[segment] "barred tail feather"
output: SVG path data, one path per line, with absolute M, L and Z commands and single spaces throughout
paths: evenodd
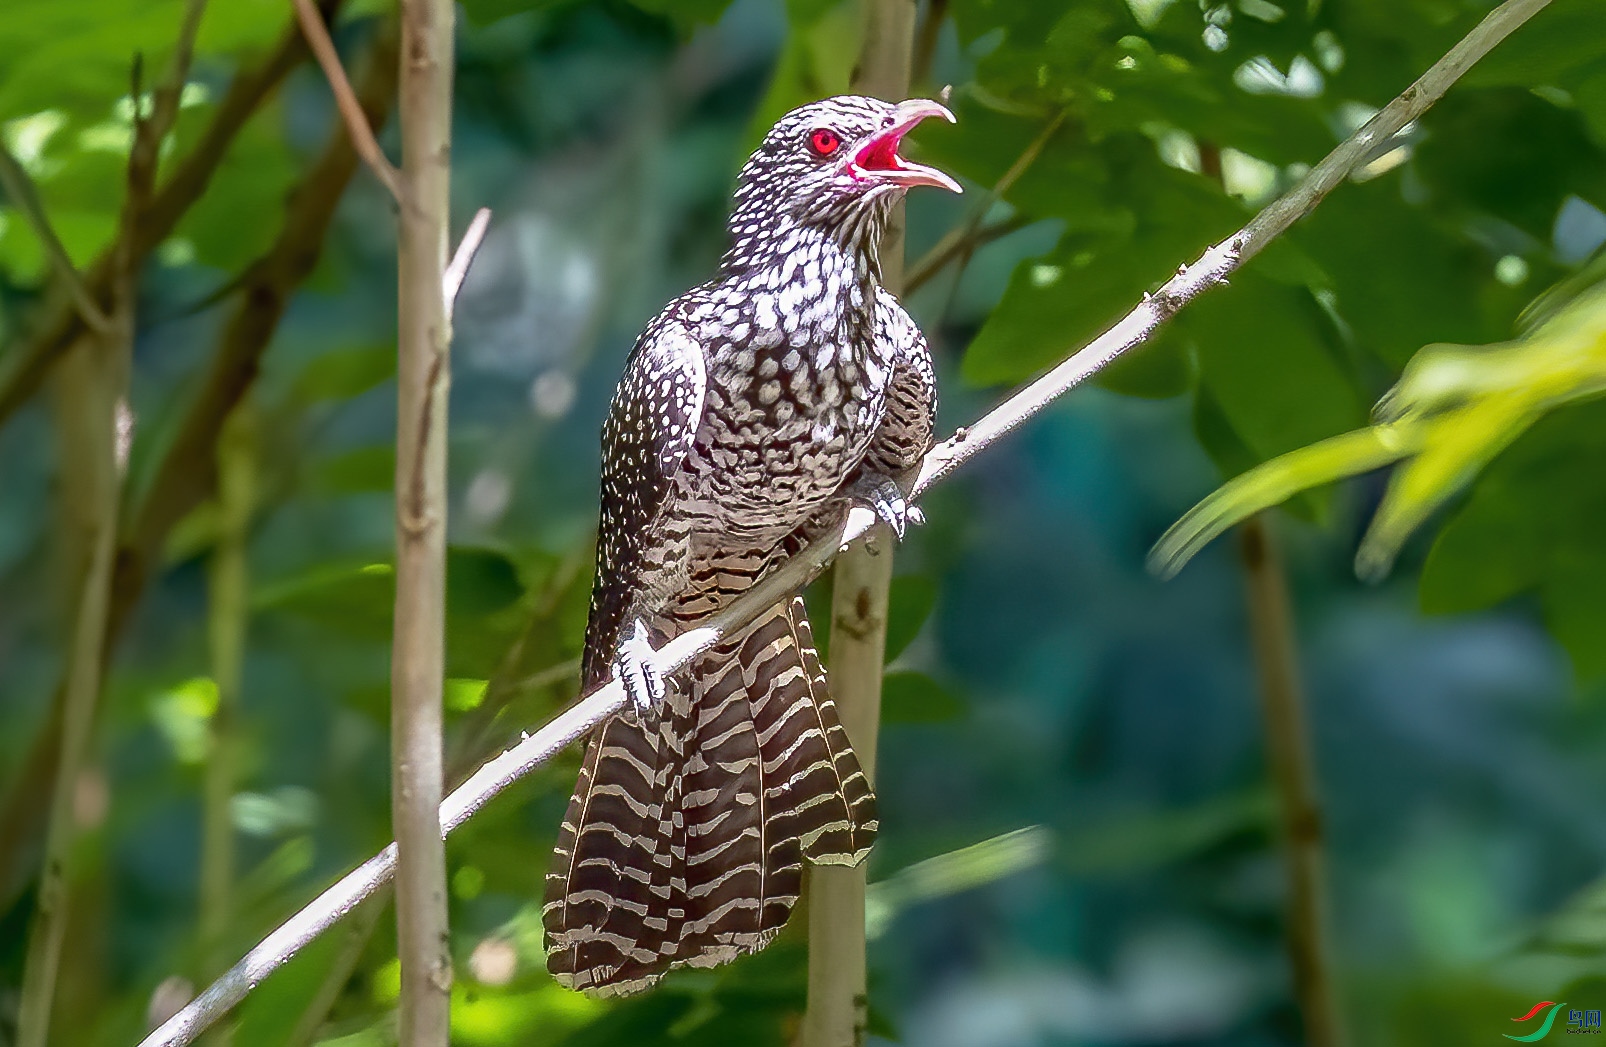
M 852 748 L 827 687 L 826 673 L 813 641 L 803 599 L 796 596 L 787 610 L 819 718 L 820 729 L 830 753 L 840 793 L 847 809 L 848 841 L 846 848 L 832 850 L 819 846 L 804 851 L 814 864 L 857 866 L 867 857 L 879 828 L 876 800 L 870 782 Z
M 675 966 L 711 967 L 764 947 L 784 925 L 800 893 L 803 861 L 855 865 L 865 857 L 877 828 L 874 797 L 825 690 L 825 677 L 799 599 L 780 606 L 700 659 L 690 683 L 672 691 L 656 738 L 621 718 L 609 721 L 594 740 L 560 836 L 556 862 L 547 882 L 548 965 L 560 983 L 604 996 L 638 991 Z
M 661 837 L 657 831 L 662 815 L 662 794 L 655 785 L 660 775 L 661 747 L 656 733 L 650 734 L 638 725 L 617 716 L 603 725 L 591 739 L 567 813 L 560 828 L 552 867 L 547 876 L 543 920 L 547 934 L 548 968 L 559 983 L 574 989 L 600 989 L 611 984 L 630 984 L 658 966 L 659 944 L 667 928 L 663 915 L 667 900 L 652 891 Z

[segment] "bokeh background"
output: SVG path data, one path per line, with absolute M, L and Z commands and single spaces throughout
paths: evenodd
M 1166 584 L 1145 572 L 1147 548 L 1195 500 L 1256 461 L 1355 426 L 1420 345 L 1509 339 L 1522 306 L 1606 241 L 1606 10 L 1587 0 L 1557 0 L 1249 270 L 1187 311 L 1161 338 L 993 449 L 927 500 L 929 522 L 899 549 L 879 781 L 884 830 L 872 862 L 871 1034 L 918 1047 L 1144 1044 L 1273 1046 L 1303 1042 L 1286 950 L 1285 877 L 1237 544 L 1222 540 Z M 1542 422 L 1414 541 L 1381 585 L 1357 582 L 1350 559 L 1387 477 L 1369 476 L 1297 500 L 1270 520 L 1283 549 L 1323 814 L 1334 978 L 1354 1045 L 1494 1044 L 1537 999 L 1606 1007 L 1606 588 L 1600 407 L 1581 406 Z M 734 171 L 764 126 L 792 105 L 846 88 L 861 24 L 855 0 L 467 0 L 460 10 L 453 195 L 460 226 L 481 205 L 496 216 L 458 305 L 452 398 L 448 708 L 458 774 L 572 698 L 593 541 L 599 423 L 631 339 L 663 302 L 712 273 Z M 132 1044 L 163 979 L 199 981 L 389 837 L 387 753 L 395 288 L 391 203 L 361 170 L 339 192 L 314 269 L 293 290 L 249 385 L 249 627 L 231 809 L 239 879 L 226 941 L 202 942 L 197 929 L 201 784 L 218 692 L 210 677 L 208 572 L 221 518 L 205 490 L 159 533 L 114 645 L 89 767 L 74 793 L 80 840 L 57 1028 L 61 1044 Z M 957 126 L 920 128 L 911 151 L 964 179 L 965 197 L 916 192 L 908 203 L 910 263 L 967 222 L 986 233 L 906 297 L 940 360 L 944 432 L 966 422 L 1129 308 L 1143 290 L 1241 223 L 1410 82 L 1488 10 L 1480 0 L 925 0 L 915 79 L 922 94 L 952 84 Z M 578 760 L 572 753 L 510 790 L 449 843 L 458 1044 L 785 1044 L 795 1027 L 805 984 L 800 936 L 726 969 L 676 975 L 641 999 L 595 1002 L 553 986 L 540 964 L 539 881 Z M 246 124 L 209 188 L 144 265 L 130 403 L 134 419 L 124 530 L 154 489 L 249 282 L 335 128 L 326 82 L 302 60 Z M 39 855 L 40 757 L 66 654 L 60 498 L 73 470 L 49 387 L 2 420 L 0 449 L 0 1044 L 11 1034 Z M 115 234 L 132 51 L 159 69 L 181 9 L 171 0 L 10 0 L 0 20 L 0 135 L 27 169 L 75 261 L 88 263 Z M 332 935 L 264 984 L 237 1014 L 236 1046 L 286 1044 L 322 989 L 312 1041 L 351 1047 L 392 1043 L 397 971 L 388 912 L 362 936 Z M 192 147 L 237 72 L 261 59 L 289 24 L 286 3 L 233 0 L 212 5 L 168 164 Z M 0 208 L 0 356 L 25 351 L 48 284 L 44 256 L 13 204 Z M 355 75 L 385 42 L 384 4 L 346 3 L 335 35 Z M 1037 154 L 1000 199 L 990 190 L 1025 149 Z

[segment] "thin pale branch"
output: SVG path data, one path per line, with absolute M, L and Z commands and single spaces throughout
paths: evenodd
M 0 186 L 13 206 L 21 213 L 42 244 L 56 277 L 62 284 L 74 308 L 87 327 L 99 335 L 109 330 L 109 321 L 72 261 L 44 211 L 31 178 L 9 150 L 0 143 Z
M 1550 2 L 1546 0 L 1506 0 L 1403 94 L 1320 162 L 1295 189 L 1269 206 L 1239 232 L 1209 249 L 1095 340 L 985 416 L 930 452 L 907 486 L 912 498 L 922 495 L 978 454 L 1130 349 L 1143 343 L 1192 298 L 1225 281 L 1245 262 L 1311 210 L 1361 163 L 1371 147 L 1422 115 L 1478 59 Z M 396 851 L 393 844 L 338 881 L 250 950 L 242 960 L 142 1043 L 140 1047 L 181 1047 L 240 1001 L 259 982 L 391 879 Z M 547 723 L 540 730 L 485 764 L 443 800 L 440 817 L 443 833 L 452 832 L 497 795 L 624 707 L 623 686 L 612 680 Z M 870 510 L 855 506 L 841 526 L 797 555 L 728 606 L 664 645 L 656 659 L 663 672 L 675 672 L 806 584 L 830 563 L 841 547 L 862 537 L 877 520 Z
M 482 207 L 476 213 L 445 271 L 443 285 L 446 303 L 447 318 L 451 319 L 459 292 L 486 233 L 491 217 L 491 209 Z
M 313 0 L 293 0 L 297 18 L 307 42 L 324 73 L 335 99 L 340 114 L 359 156 L 397 201 L 401 203 L 403 191 L 399 172 L 384 154 L 345 71 L 326 25 Z

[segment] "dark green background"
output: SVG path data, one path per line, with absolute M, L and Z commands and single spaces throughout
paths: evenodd
M 899 550 L 892 667 L 879 775 L 884 827 L 870 879 L 1015 828 L 1045 827 L 1047 857 L 976 889 L 903 908 L 870 949 L 875 1032 L 920 1047 L 1299 1043 L 1282 930 L 1283 881 L 1236 553 L 1223 541 L 1167 585 L 1144 574 L 1143 554 L 1167 524 L 1223 478 L 1278 453 L 1354 427 L 1418 346 L 1508 339 L 1521 306 L 1606 240 L 1606 6 L 1559 0 L 1469 74 L 1368 180 L 1341 186 L 1316 214 L 1146 347 L 1003 443 L 927 499 L 928 524 Z M 1371 476 L 1297 502 L 1274 522 L 1286 547 L 1328 835 L 1336 975 L 1355 1045 L 1492 1044 L 1538 998 L 1606 1006 L 1606 720 L 1604 412 L 1588 404 L 1556 413 L 1507 451 L 1375 588 L 1354 581 L 1349 560 L 1385 478 Z M 796 102 L 844 88 L 856 51 L 857 8 L 813 0 L 471 0 L 462 8 L 453 192 L 459 228 L 483 204 L 496 218 L 459 304 L 452 410 L 449 674 L 484 681 L 536 609 L 532 670 L 574 657 L 583 623 L 600 417 L 630 340 L 659 305 L 712 271 L 733 171 L 763 125 Z M 925 92 L 953 83 L 957 126 L 921 128 L 912 151 L 965 179 L 963 199 L 917 191 L 909 205 L 911 258 L 988 202 L 988 188 L 1058 113 L 1064 122 L 991 216 L 1028 222 L 910 296 L 944 373 L 943 429 L 962 424 L 1127 310 L 1143 291 L 1238 225 L 1459 39 L 1490 6 L 1473 0 L 951 0 Z M 388 839 L 387 695 L 393 403 L 394 240 L 385 191 L 359 171 L 316 270 L 276 334 L 253 395 L 263 427 L 240 803 L 242 899 L 232 954 Z M 203 514 L 181 524 L 113 659 L 91 769 L 108 802 L 85 836 L 58 1030 L 63 1044 L 132 1044 L 154 985 L 172 973 L 198 976 L 195 929 L 208 528 Z M 600 1005 L 555 988 L 539 966 L 538 880 L 576 767 L 572 753 L 493 804 L 450 844 L 460 1044 L 782 1044 L 801 1008 L 803 951 L 794 937 L 727 970 L 673 976 L 648 997 Z M 0 21 L 0 119 L 75 259 L 87 262 L 111 235 L 120 194 L 119 113 L 132 50 L 160 69 L 182 6 L 172 0 L 9 0 Z M 187 310 L 264 250 L 333 117 L 325 82 L 304 65 L 249 127 L 208 193 L 144 272 L 131 402 L 140 421 L 129 482 L 137 494 L 189 398 L 228 309 Z M 42 722 L 61 669 L 64 602 L 53 550 L 58 459 L 46 397 L 0 428 L 0 789 L 8 787 Z M 286 24 L 286 3 L 220 0 L 209 11 L 175 148 L 181 156 L 230 74 Z M 326 1043 L 380 1045 L 397 976 L 387 915 L 335 1010 Z M 280 1044 L 332 957 L 331 939 L 266 983 L 239 1013 L 238 1046 Z M 21 345 L 45 268 L 16 212 L 0 208 L 0 349 Z M 455 751 L 498 746 L 562 706 L 570 683 L 521 696 L 487 727 L 467 681 L 450 687 Z M 0 1044 L 10 1035 L 32 887 L 0 897 Z M 511 942 L 520 960 L 508 985 L 482 984 L 474 953 L 487 940 Z M 338 42 L 354 57 L 374 38 L 379 2 L 348 5 Z M 35 855 L 1 854 L 8 880 Z

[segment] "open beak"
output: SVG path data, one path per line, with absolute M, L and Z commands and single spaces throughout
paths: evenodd
M 845 167 L 854 178 L 869 180 L 873 179 L 902 186 L 929 185 L 961 193 L 963 188 L 946 173 L 931 167 L 911 162 L 900 156 L 898 150 L 904 136 L 925 118 L 939 116 L 952 124 L 956 117 L 944 106 L 929 99 L 909 99 L 897 106 L 891 123 L 868 138 L 854 151 Z

